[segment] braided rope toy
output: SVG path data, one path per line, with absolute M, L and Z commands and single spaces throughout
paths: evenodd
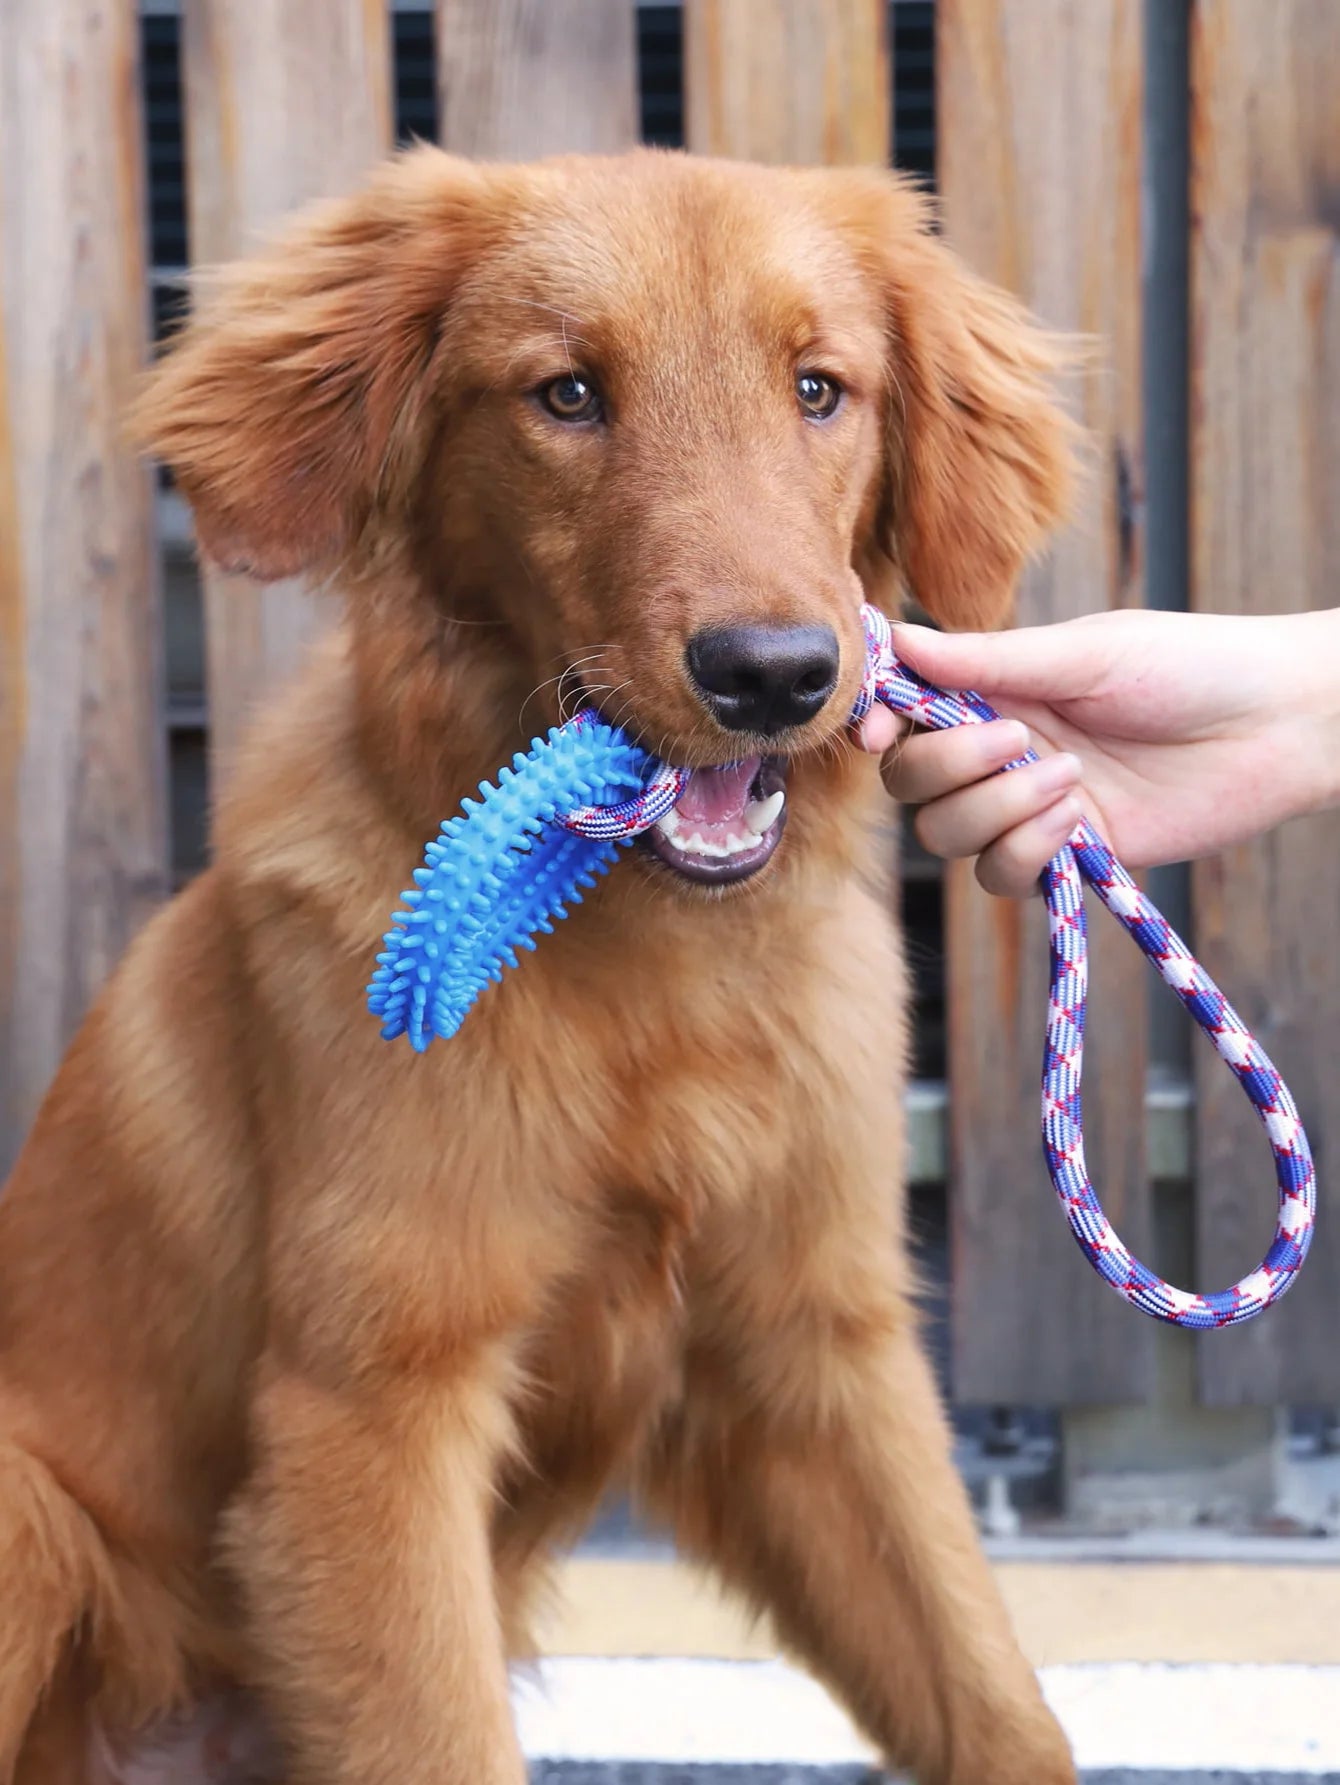
M 1302 1265 L 1314 1232 L 1316 1188 L 1312 1157 L 1296 1106 L 1278 1072 L 1232 1006 L 1086 820 L 1047 867 L 1043 883 L 1049 922 L 1050 988 L 1042 1077 L 1042 1133 L 1047 1168 L 1073 1235 L 1094 1269 L 1128 1302 L 1153 1317 L 1189 1329 L 1219 1328 L 1247 1321 L 1284 1296 Z M 1227 1290 L 1201 1296 L 1172 1287 L 1133 1256 L 1113 1230 L 1088 1175 L 1083 1148 L 1081 1086 L 1088 971 L 1085 882 L 1134 939 L 1234 1073 L 1267 1131 L 1279 1191 L 1274 1240 L 1258 1268 Z M 392 921 L 367 996 L 388 1040 L 405 1033 L 417 1052 L 458 1030 L 475 998 L 577 902 L 627 845 L 668 813 L 687 787 L 690 771 L 662 763 L 588 708 L 522 753 L 439 831 Z M 937 730 L 999 717 L 979 695 L 941 691 L 897 661 L 887 618 L 865 606 L 866 671 L 851 722 L 863 719 L 876 699 L 921 726 Z M 1038 759 L 1031 750 L 1005 766 L 1005 773 Z

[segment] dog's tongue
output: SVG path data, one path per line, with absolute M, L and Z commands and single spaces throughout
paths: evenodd
M 731 765 L 694 770 L 675 808 L 684 819 L 703 824 L 721 824 L 737 818 L 743 813 L 751 786 L 760 768 L 760 758 L 753 757 Z

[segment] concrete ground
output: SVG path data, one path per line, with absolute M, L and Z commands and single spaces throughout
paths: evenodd
M 1088 1785 L 1340 1785 L 1340 1568 L 1329 1544 L 1206 1544 L 1199 1560 L 1144 1545 L 1142 1559 L 1122 1558 L 1119 1546 L 1073 1546 L 1059 1557 L 1043 1544 L 997 1545 L 997 1576 L 1023 1644 L 1073 1742 Z M 673 1558 L 585 1556 L 570 1561 L 544 1637 L 540 1678 L 518 1682 L 518 1713 L 536 1785 L 865 1785 L 876 1778 L 863 1743 L 821 1688 L 779 1659 L 768 1628 L 752 1625 L 707 1582 Z
M 1025 1652 L 1036 1667 L 1119 1662 L 1202 1664 L 1288 1664 L 1340 1666 L 1340 1561 L 1315 1561 L 1316 1545 L 1241 1545 L 1247 1559 L 1233 1561 L 1234 1546 L 1221 1544 L 1204 1552 L 1217 1560 L 1107 1560 L 1045 1559 L 1045 1545 L 996 1546 L 995 1570 Z M 724 1660 L 768 1660 L 778 1652 L 769 1630 L 754 1626 L 701 1575 L 670 1557 L 654 1560 L 577 1556 L 560 1576 L 560 1594 L 542 1636 L 544 1651 L 553 1656 L 697 1657 Z M 1114 1556 L 1116 1545 L 1077 1553 Z M 1014 1549 L 1030 1559 L 1000 1559 Z M 1291 1559 L 1271 1562 L 1272 1548 Z

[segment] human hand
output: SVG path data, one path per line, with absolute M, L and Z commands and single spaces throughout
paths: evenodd
M 944 634 L 906 624 L 895 627 L 894 650 L 919 674 L 945 688 L 974 688 L 1007 716 L 997 723 L 914 734 L 892 749 L 900 723 L 877 705 L 860 728 L 862 747 L 883 754 L 886 784 L 899 801 L 920 806 L 915 828 L 925 847 L 945 857 L 977 857 L 977 876 L 989 892 L 1025 896 L 1084 813 L 1129 867 L 1203 856 L 1340 797 L 1340 610 L 1284 616 L 1236 617 L 1121 609 L 1060 624 L 995 634 Z M 1044 760 L 1002 776 L 994 773 L 1030 743 Z

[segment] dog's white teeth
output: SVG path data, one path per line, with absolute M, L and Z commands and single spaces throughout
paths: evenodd
M 732 833 L 720 840 L 705 838 L 695 830 L 688 829 L 686 825 L 672 814 L 657 823 L 657 830 L 670 841 L 681 854 L 718 859 L 723 859 L 757 848 L 758 834 L 751 832 L 743 834 Z
M 775 823 L 785 803 L 785 791 L 780 789 L 763 799 L 750 801 L 745 810 L 744 816 L 745 824 L 754 837 L 762 836 Z

